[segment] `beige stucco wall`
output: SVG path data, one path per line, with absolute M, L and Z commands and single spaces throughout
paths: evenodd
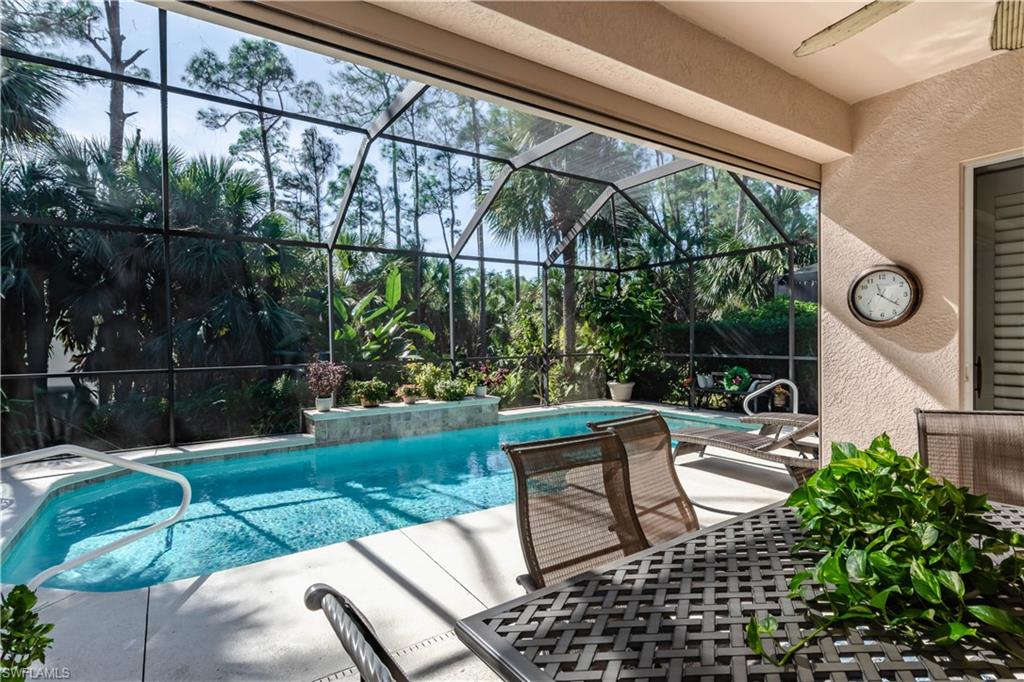
M 821 281 L 821 358 L 823 439 L 864 443 L 886 430 L 907 453 L 917 449 L 913 408 L 957 409 L 960 402 L 960 348 L 962 185 L 961 163 L 1024 146 L 1024 51 L 1003 54 L 857 104 L 854 108 L 854 152 L 849 158 L 822 166 Z M 912 320 L 892 329 L 872 329 L 856 322 L 847 309 L 846 294 L 851 279 L 864 268 L 880 262 L 899 262 L 913 269 L 921 279 L 924 292 L 921 308 Z

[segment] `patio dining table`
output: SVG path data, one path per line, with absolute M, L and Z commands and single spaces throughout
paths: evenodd
M 790 597 L 789 581 L 797 571 L 813 566 L 817 555 L 809 550 L 792 554 L 790 550 L 803 537 L 796 511 L 778 503 L 664 543 L 596 570 L 542 589 L 458 621 L 456 635 L 503 679 L 510 680 L 731 680 L 871 680 L 1024 679 L 1024 662 L 993 652 L 924 645 L 916 648 L 891 640 L 880 626 L 852 625 L 820 633 L 781 669 L 753 652 L 746 645 L 745 627 L 752 615 L 759 619 L 772 615 L 780 626 L 772 638 L 763 637 L 766 650 L 775 656 L 815 628 L 800 597 Z M 1000 526 L 1024 531 L 1024 507 L 995 504 L 989 520 Z M 1024 609 L 1024 604 L 1006 599 L 1004 606 Z M 1010 646 L 1024 647 L 1024 643 L 1008 640 Z

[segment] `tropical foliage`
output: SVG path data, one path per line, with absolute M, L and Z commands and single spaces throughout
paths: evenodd
M 842 621 L 866 620 L 885 624 L 886 631 L 915 642 L 925 638 L 945 647 L 960 644 L 1006 650 L 1002 636 L 1024 638 L 1024 619 L 1000 606 L 1006 594 L 1024 595 L 1024 535 L 991 525 L 983 516 L 991 509 L 984 496 L 975 495 L 946 481 L 936 481 L 916 456 L 899 456 L 884 433 L 863 450 L 849 443 L 833 443 L 831 463 L 817 472 L 790 496 L 787 504 L 797 508 L 806 537 L 793 550 L 804 558 L 809 550 L 817 559 L 813 567 L 794 576 L 790 590 L 822 613 L 820 626 L 790 648 L 777 662 L 782 664 L 822 630 Z M 763 653 L 760 634 L 775 632 L 779 626 L 774 618 L 758 621 L 752 618 L 747 628 L 748 642 L 753 650 Z
M 3 597 L 0 606 L 0 642 L 2 650 L 0 657 L 0 670 L 4 679 L 20 682 L 24 682 L 29 666 L 36 662 L 45 663 L 46 653 L 53 640 L 49 635 L 53 628 L 53 624 L 41 623 L 36 609 L 37 595 L 25 585 L 16 585 Z
M 329 355 L 350 365 L 354 379 L 380 376 L 397 387 L 405 363 L 441 361 L 450 379 L 452 362 L 474 364 L 484 357 L 504 378 L 492 391 L 508 406 L 602 395 L 605 349 L 585 319 L 613 277 L 592 267 L 635 267 L 680 256 L 673 242 L 703 256 L 779 240 L 724 170 L 698 164 L 606 206 L 545 272 L 520 260 L 544 261 L 603 187 L 563 173 L 575 169 L 624 177 L 670 160 L 665 153 L 597 135 L 541 161 L 541 167 L 515 172 L 456 262 L 443 256 L 460 240 L 474 204 L 489 191 L 502 165 L 481 158 L 511 158 L 564 129 L 563 125 L 434 87 L 394 122 L 391 137 L 376 140 L 353 186 L 348 213 L 337 215 L 352 172 L 352 141 L 345 130 L 308 122 L 313 118 L 366 127 L 409 84 L 403 78 L 222 29 L 215 39 L 199 40 L 170 79 L 219 98 L 211 103 L 173 92 L 165 166 L 157 91 L 140 83 L 153 82 L 158 51 L 129 27 L 156 20 L 157 9 L 135 3 L 50 0 L 2 0 L 5 47 L 68 62 L 68 69 L 4 57 L 2 86 L 3 146 L 0 158 L 2 293 L 3 450 L 9 452 L 70 440 L 107 448 L 167 442 L 198 439 L 297 429 L 298 408 L 311 399 L 300 372 L 310 357 Z M 685 264 L 667 265 L 646 275 L 650 305 L 660 298 L 665 331 L 687 323 L 691 288 L 697 292 L 698 324 L 759 309 L 773 294 L 774 279 L 788 269 L 785 250 L 701 260 L 691 281 Z M 794 236 L 813 236 L 816 218 L 812 194 L 748 178 L 749 187 Z M 206 24 L 171 13 L 169 32 L 204 34 Z M 685 350 L 673 334 L 661 333 L 650 354 Z M 75 72 L 74 64 L 133 78 L 128 82 Z M 330 287 L 326 242 L 337 229 Z M 800 247 L 797 262 L 813 262 L 813 250 Z

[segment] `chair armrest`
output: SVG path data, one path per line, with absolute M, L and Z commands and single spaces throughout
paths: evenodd
M 527 593 L 534 592 L 540 588 L 529 574 L 523 574 L 516 577 L 516 583 L 523 587 Z

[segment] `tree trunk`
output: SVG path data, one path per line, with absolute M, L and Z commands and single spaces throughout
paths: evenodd
M 268 124 L 266 116 L 261 112 L 258 115 L 261 147 L 264 169 L 268 187 L 268 201 L 270 212 L 276 211 L 276 194 L 273 173 L 272 160 L 269 145 L 269 131 L 272 124 Z M 263 101 L 261 92 L 259 96 L 259 101 Z
M 746 195 L 741 189 L 738 195 L 734 231 L 734 236 L 739 237 L 743 229 L 746 207 Z
M 49 353 L 52 337 L 52 329 L 47 329 L 48 318 L 44 298 L 47 282 L 44 275 L 37 271 L 30 274 L 31 288 L 25 292 L 24 300 L 26 335 L 26 367 L 28 372 L 34 374 L 46 374 L 48 370 Z M 35 419 L 36 447 L 40 448 L 50 444 L 52 427 L 49 411 L 47 379 L 33 380 L 33 400 Z
M 401 221 L 401 204 L 400 187 L 398 177 L 398 149 L 396 141 L 391 140 L 391 166 L 392 180 L 393 198 L 395 213 L 395 230 L 396 240 L 395 245 L 397 249 L 400 245 Z
M 122 159 L 124 143 L 124 130 L 126 121 L 128 117 L 124 110 L 124 82 L 117 80 L 110 80 L 109 115 L 109 153 L 112 161 L 118 162 Z M 112 72 L 123 75 L 126 69 L 126 65 L 123 59 L 123 46 L 124 38 L 121 33 L 120 10 L 119 2 L 109 0 L 104 3 L 110 46 L 108 65 Z

